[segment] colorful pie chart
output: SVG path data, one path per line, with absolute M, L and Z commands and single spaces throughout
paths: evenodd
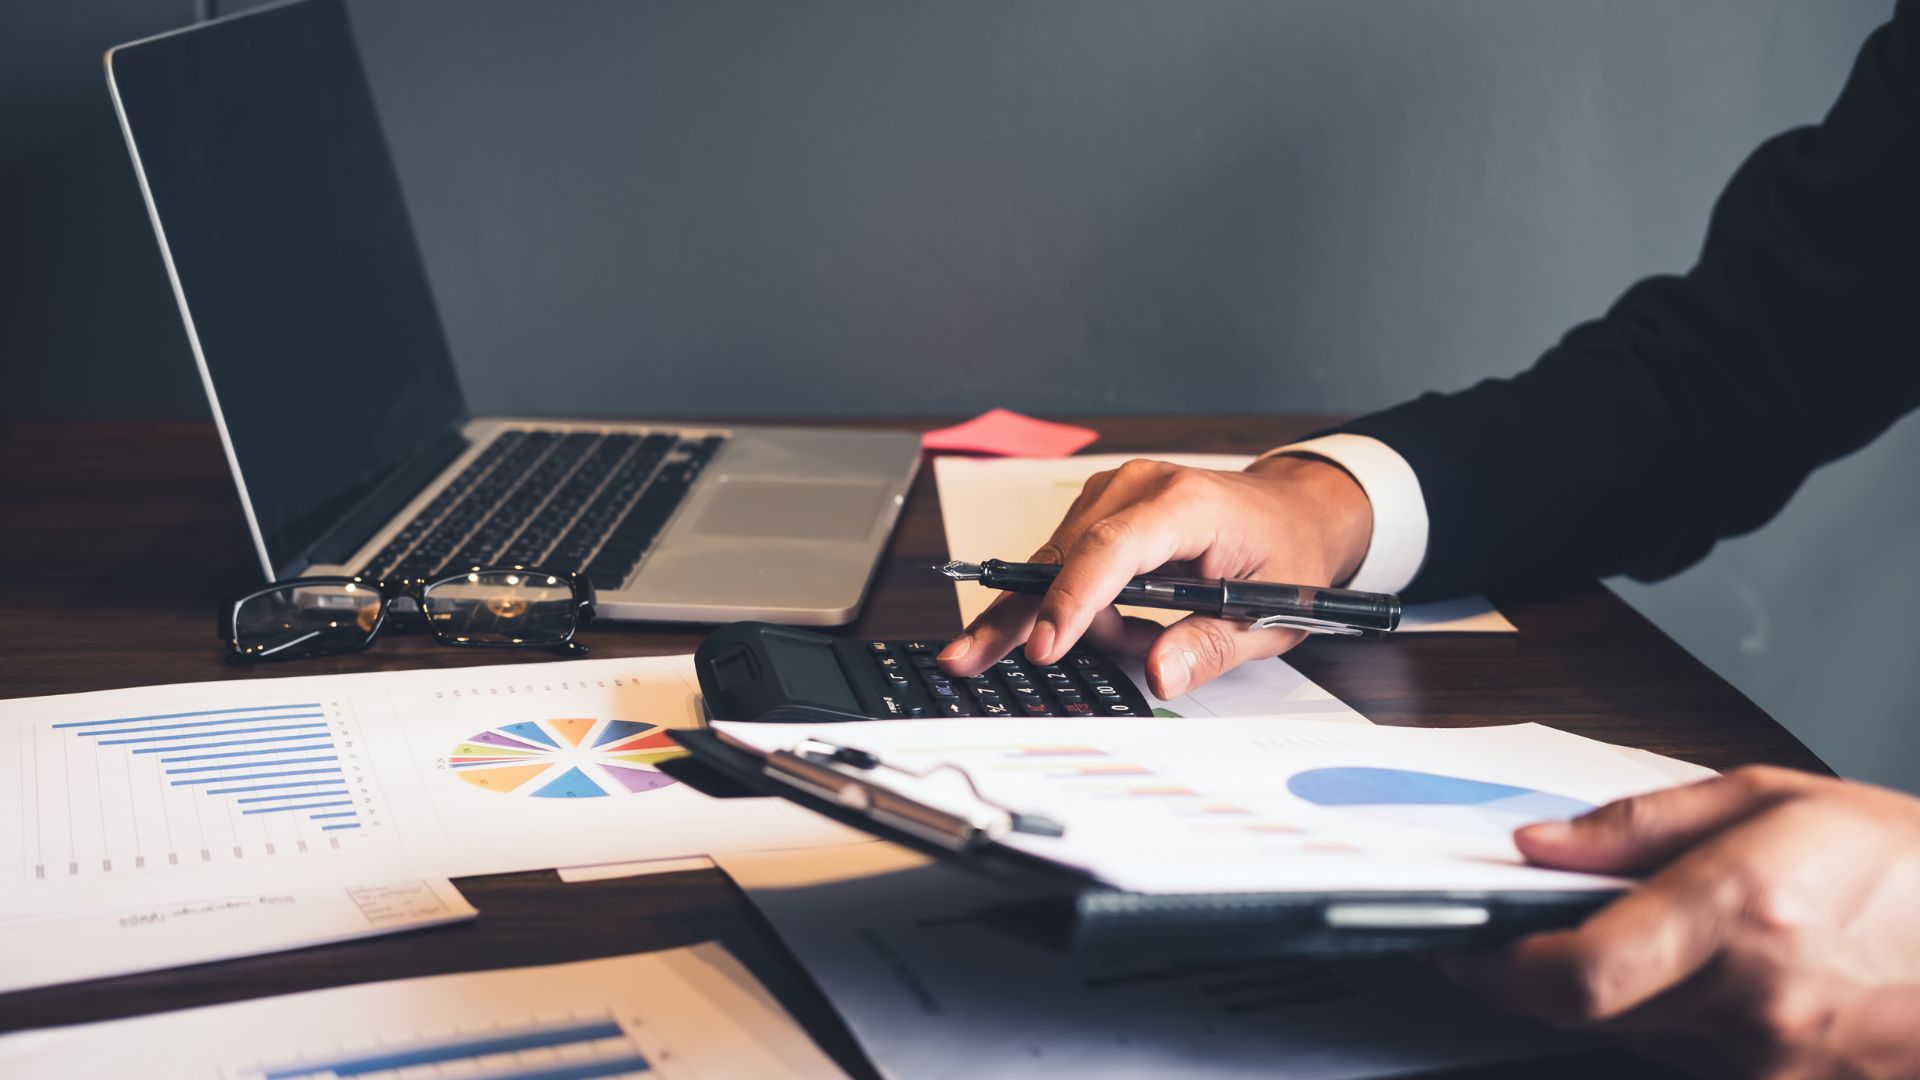
M 589 718 L 554 718 L 521 721 L 477 733 L 453 748 L 448 760 L 449 769 L 464 782 L 486 791 L 539 798 L 569 799 L 607 797 L 657 790 L 677 782 L 657 768 L 659 762 L 686 755 L 671 739 L 666 729 L 646 722 Z

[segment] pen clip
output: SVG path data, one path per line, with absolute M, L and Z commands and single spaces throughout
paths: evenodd
M 1376 632 L 1342 623 L 1301 616 L 1275 614 L 1254 618 L 1249 625 L 1249 629 L 1260 630 L 1279 628 L 1301 629 L 1309 633 L 1359 637 L 1378 636 Z

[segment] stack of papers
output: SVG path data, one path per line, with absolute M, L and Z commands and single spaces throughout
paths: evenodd
M 759 908 L 822 989 L 884 1075 L 901 1080 L 972 1080 L 979 1077 L 1048 1077 L 1054 1080 L 1156 1080 L 1167 1076 L 1326 1080 L 1395 1075 L 1562 1052 L 1579 1044 L 1535 1026 L 1485 1011 L 1416 962 L 1402 959 L 1335 963 L 1282 959 L 1194 964 L 1085 962 L 1006 935 L 982 916 L 986 908 L 1024 898 L 986 878 L 926 860 L 893 844 L 872 844 L 848 848 L 724 855 L 716 860 Z
M 1392 728 L 1267 717 L 1181 722 L 1156 718 L 923 720 L 817 725 L 715 723 L 716 730 L 762 751 L 789 749 L 808 739 L 869 751 L 892 767 L 871 777 L 915 800 L 968 816 L 985 804 L 1049 818 L 1065 826 L 1064 836 L 1009 832 L 999 842 L 1130 891 L 1160 893 L 1614 889 L 1623 883 L 1615 878 L 1527 866 L 1509 838 L 1514 828 L 1536 820 L 1570 818 L 1612 800 L 1670 786 L 1670 778 L 1600 743 L 1534 724 L 1467 729 Z
M 447 877 L 845 842 L 860 835 L 779 800 L 713 800 L 675 781 L 659 764 L 682 754 L 667 732 L 700 724 L 691 656 L 183 684 L 0 702 L 0 780 L 12 795 L 0 804 L 0 955 L 19 960 L 0 976 L 0 987 L 14 988 L 243 955 L 443 923 L 472 916 Z M 77 936 L 116 946 L 82 950 L 42 950 L 35 941 Z M 46 935 L 49 920 L 65 920 L 61 935 Z
M 490 1080 L 530 1080 L 647 1075 L 733 1080 L 740 1077 L 831 1077 L 843 1075 L 743 967 L 716 944 L 553 966 L 440 976 L 339 988 L 110 1022 L 0 1037 L 0 1071 L 11 1076 L 189 1076 L 252 1080 L 299 1077 L 484 1077 Z

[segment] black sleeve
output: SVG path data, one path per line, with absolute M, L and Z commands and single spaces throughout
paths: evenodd
M 1858 449 L 1920 403 L 1920 167 L 1916 167 L 1916 125 L 1920 107 L 1920 7 L 1902 0 L 1891 21 L 1869 37 L 1838 100 L 1822 124 L 1785 133 L 1763 144 L 1736 173 L 1716 205 L 1698 264 L 1684 276 L 1653 277 L 1631 287 L 1602 318 L 1577 327 L 1525 373 L 1448 395 L 1430 394 L 1341 428 L 1382 440 L 1407 458 L 1420 480 L 1431 521 L 1427 560 L 1407 595 L 1418 600 L 1505 587 L 1534 587 L 1625 572 L 1645 580 L 1669 575 L 1702 558 L 1719 539 L 1755 529 L 1774 515 L 1814 468 Z

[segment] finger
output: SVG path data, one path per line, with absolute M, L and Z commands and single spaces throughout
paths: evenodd
M 1302 630 L 1288 629 L 1251 630 L 1245 623 L 1191 614 L 1162 633 L 1147 654 L 1146 668 L 1149 682 L 1155 694 L 1163 699 L 1174 698 L 1206 683 L 1244 662 L 1276 656 L 1296 646 L 1306 635 Z
M 1533 935 L 1493 954 L 1451 956 L 1441 962 L 1448 974 L 1497 1007 L 1564 1026 L 1586 1027 L 1611 1021 L 1685 981 L 1714 959 L 1727 941 L 1748 890 L 1750 869 L 1737 831 L 1717 837 L 1588 919 L 1577 929 Z
M 981 673 L 1027 639 L 1042 597 L 1003 592 L 963 632 L 944 647 L 936 657 L 942 668 L 952 675 L 970 677 Z
M 1814 776 L 1783 769 L 1749 768 L 1706 780 L 1620 800 L 1567 822 L 1543 822 L 1515 831 L 1514 843 L 1531 862 L 1555 868 L 1597 873 L 1640 874 L 1666 864 L 1681 852 L 1805 789 Z
M 1028 655 L 1041 664 L 1054 662 L 1077 641 L 1097 612 L 1110 605 L 1133 576 L 1154 569 L 1171 560 L 1191 557 L 1204 548 L 1211 533 L 1203 525 L 1196 531 L 1193 517 L 1176 512 L 1164 499 L 1147 498 L 1092 523 L 1069 550 L 1064 565 L 1042 601 L 1028 645 Z
M 1096 614 L 1083 637 L 1085 641 L 1109 656 L 1130 658 L 1144 655 L 1166 628 L 1150 620 L 1121 615 L 1117 609 L 1108 607 Z
M 1041 598 L 1002 593 L 958 636 L 939 652 L 937 659 L 951 675 L 972 676 L 980 673 L 1028 639 Z M 1121 469 L 1099 472 L 1087 481 L 1048 542 L 1032 553 L 1026 561 L 1038 563 L 1059 563 L 1092 516 L 1119 507 L 1104 501 L 1111 490 L 1117 501 L 1137 485 L 1145 463 L 1131 462 Z M 1129 476 L 1116 490 L 1114 486 L 1124 472 Z

